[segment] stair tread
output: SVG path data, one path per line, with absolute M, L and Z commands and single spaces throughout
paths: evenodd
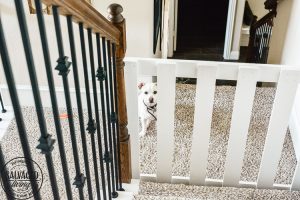
M 230 187 L 220 187 L 200 186 L 196 186 L 180 184 L 155 183 L 151 182 L 141 182 L 140 185 L 139 194 L 134 198 L 135 200 L 150 199 L 157 200 L 155 199 L 176 200 L 180 200 L 185 199 L 192 200 L 196 199 L 203 200 L 242 200 L 253 200 L 251 199 L 260 200 L 265 200 L 269 199 L 276 200 L 295 200 L 300 199 L 300 191 L 277 190 L 267 189 L 238 188 Z
M 253 194 L 255 189 L 247 188 L 240 188 L 218 187 L 196 186 L 180 184 L 155 183 L 149 182 L 141 182 L 140 187 L 139 194 L 144 195 L 157 196 L 164 197 L 168 196 L 169 197 L 177 197 L 193 199 L 205 199 L 236 200 L 244 199 L 245 200 L 252 199 Z

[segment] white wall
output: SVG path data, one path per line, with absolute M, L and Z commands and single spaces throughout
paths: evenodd
M 123 8 L 123 15 L 126 20 L 127 34 L 127 56 L 132 57 L 160 57 L 159 51 L 156 56 L 153 53 L 153 22 L 154 4 L 152 0 L 94 0 L 93 3 L 95 8 L 101 13 L 105 16 L 107 16 L 107 8 L 110 4 L 115 3 L 120 4 Z
M 282 57 L 281 62 L 283 64 L 293 65 L 296 66 L 300 67 L 300 25 L 299 21 L 300 17 L 300 1 L 296 0 L 293 0 L 291 3 L 290 19 L 289 20 L 288 27 L 285 40 Z M 298 152 L 298 159 L 300 159 L 300 103 L 300 87 L 299 87 L 297 95 L 295 102 L 293 113 L 293 115 L 291 119 L 291 127 L 293 128 L 292 133 L 294 140 L 293 140 L 297 148 L 296 147 L 296 152 Z M 282 3 L 284 2 L 283 0 Z

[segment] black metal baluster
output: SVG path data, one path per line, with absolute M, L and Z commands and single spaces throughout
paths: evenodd
M 30 178 L 30 181 L 34 197 L 34 199 L 38 200 L 41 199 L 38 186 L 37 183 L 32 176 L 34 174 L 35 170 L 33 164 L 33 163 L 28 160 L 29 159 L 31 160 L 32 158 L 30 148 L 27 137 L 27 134 L 21 109 L 18 96 L 17 94 L 16 87 L 13 74 L 11 65 L 8 53 L 2 25 L 1 16 L 0 17 L 0 50 L 2 61 L 4 71 L 9 91 L 14 111 L 16 123 L 17 125 L 19 136 L 21 142 L 22 148 L 24 154 L 25 159 Z
M 51 184 L 53 196 L 55 199 L 59 198 L 59 193 L 53 163 L 52 155 L 51 153 L 54 147 L 55 140 L 51 139 L 51 135 L 47 131 L 47 126 L 45 121 L 43 108 L 40 96 L 39 87 L 36 75 L 35 66 L 33 58 L 30 40 L 28 33 L 27 24 L 24 11 L 23 4 L 22 0 L 15 0 L 17 15 L 20 29 L 26 58 L 28 70 L 29 74 L 34 98 L 35 106 L 39 124 L 41 135 L 39 140 L 40 144 L 36 147 L 41 150 L 41 153 L 45 155 L 49 176 Z
M 121 191 L 125 191 L 122 186 L 122 180 L 121 169 L 120 152 L 120 137 L 119 126 L 118 109 L 118 104 L 117 91 L 117 87 L 116 70 L 117 72 L 116 63 L 116 46 L 114 42 L 112 45 L 112 54 L 113 60 L 112 58 L 113 64 L 113 68 L 112 66 L 113 74 L 114 94 L 115 98 L 115 104 L 116 122 L 116 128 L 117 132 L 116 136 L 117 142 L 117 147 L 118 165 L 118 171 L 119 183 L 118 190 Z
M 8 111 L 5 109 L 3 101 L 1 91 L 0 93 L 0 100 L 2 109 L 2 113 L 4 113 Z
M 75 182 L 72 184 L 77 187 L 79 191 L 80 199 L 84 199 L 83 190 L 84 185 L 85 181 L 86 178 L 84 176 L 80 171 L 79 157 L 78 153 L 76 137 L 75 132 L 74 121 L 73 116 L 72 105 L 70 95 L 69 84 L 68 79 L 67 77 L 70 70 L 69 69 L 71 62 L 68 61 L 68 56 L 67 58 L 64 54 L 64 49 L 62 41 L 62 35 L 60 25 L 60 21 L 58 13 L 58 9 L 57 5 L 52 7 L 53 11 L 53 15 L 55 24 L 55 29 L 59 54 L 58 64 L 56 68 L 55 69 L 59 71 L 59 75 L 63 76 L 62 77 L 65 96 L 65 98 L 67 109 L 69 126 L 71 137 L 73 153 L 76 172 Z M 88 194 L 91 195 L 93 194 Z
M 100 86 L 100 97 L 101 101 L 102 119 L 103 129 L 104 145 L 105 151 L 103 160 L 105 161 L 106 167 L 107 176 L 108 190 L 108 196 L 110 200 L 112 198 L 111 187 L 110 168 L 110 164 L 109 166 L 110 160 L 110 155 L 108 142 L 107 133 L 108 135 L 107 128 L 106 112 L 105 107 L 104 90 L 103 81 L 107 78 L 106 73 L 106 72 L 102 66 L 101 57 L 100 38 L 100 36 L 98 32 L 96 35 L 97 48 L 98 60 L 98 65 L 97 74 L 96 76 L 99 82 Z M 105 58 L 105 54 L 103 51 L 103 61 Z M 102 183 L 103 185 L 103 180 Z
M 59 117 L 59 113 L 57 101 L 55 88 L 52 70 L 51 65 L 52 67 L 50 56 L 45 25 L 40 0 L 35 0 L 36 11 L 37 13 L 38 23 L 40 31 L 40 35 L 42 43 L 44 58 L 46 71 L 47 73 L 48 84 L 49 88 L 53 114 L 56 130 L 59 149 L 61 162 L 62 166 L 65 185 L 66 189 L 67 197 L 70 200 L 72 199 L 72 192 L 70 182 L 69 174 L 64 145 L 64 141 L 61 126 Z
M 107 114 L 108 124 L 108 129 L 109 143 L 109 147 L 112 158 L 111 161 L 111 170 L 112 188 L 112 197 L 115 198 L 119 195 L 118 194 L 116 191 L 115 178 L 114 168 L 113 151 L 114 153 L 113 144 L 113 140 L 111 121 L 110 101 L 109 90 L 108 73 L 105 80 L 105 89 L 106 95 L 105 93 L 106 101 L 105 99 L 106 105 Z M 107 46 L 106 45 L 106 38 L 104 37 L 102 37 L 102 43 L 104 67 L 104 71 L 107 72 L 108 72 L 107 68 L 108 68 L 107 62 L 110 62 L 111 57 L 107 57 L 106 50 Z M 110 55 L 109 51 L 108 54 L 109 55 Z M 110 51 L 110 49 L 107 50 Z
M 96 121 L 97 127 L 96 125 L 97 131 L 98 143 L 100 158 L 100 170 L 102 181 L 103 196 L 105 200 L 107 199 L 106 196 L 105 177 L 104 172 L 103 159 L 102 140 L 101 136 L 100 123 L 99 110 L 97 94 L 96 79 L 95 71 L 94 54 L 93 49 L 92 34 L 92 30 L 88 28 L 89 51 L 90 55 L 91 72 L 92 80 L 93 94 L 95 110 Z M 100 192 L 100 187 L 98 186 L 99 187 L 98 189 Z M 97 178 L 98 180 L 98 172 L 97 174 Z M 95 163 L 96 161 L 96 156 L 95 158 Z M 99 181 L 99 180 L 96 181 L 100 182 Z
M 11 185 L 9 181 L 9 178 L 7 173 L 8 173 L 5 164 L 6 166 L 6 164 L 3 153 L 1 146 L 0 144 L 0 171 L 1 169 L 0 173 L 3 187 L 4 187 L 5 192 L 7 199 L 14 199 L 11 197 L 14 197 L 14 193 L 12 189 Z
M 87 99 L 91 100 L 90 99 L 90 93 L 88 80 L 87 65 L 86 53 L 84 35 L 83 28 L 83 24 L 81 23 L 79 23 L 79 27 L 81 46 L 82 56 L 84 73 L 85 85 L 86 89 L 86 93 Z M 85 165 L 87 172 L 88 189 L 89 193 L 92 193 L 92 189 L 91 182 L 89 167 L 87 150 L 86 143 L 86 137 L 84 133 L 84 125 L 81 124 L 81 129 L 83 129 L 82 134 L 82 141 L 83 151 L 84 155 Z M 94 121 L 91 116 L 91 107 L 90 109 L 88 105 L 89 112 L 88 110 L 89 118 L 88 127 L 87 129 L 89 133 L 91 133 L 92 136 L 96 130 Z M 89 102 L 87 102 L 88 104 L 89 106 Z
M 112 140 L 113 144 L 114 160 L 115 179 L 116 189 L 118 189 L 119 182 L 118 164 L 117 146 L 116 139 L 116 125 L 117 117 L 115 112 L 114 103 L 115 103 L 114 100 L 116 97 L 114 96 L 113 85 L 112 65 L 111 44 L 110 40 L 107 40 L 108 62 L 109 81 L 109 85 L 110 103 L 110 111 L 111 109 L 110 118 L 110 125 L 112 129 Z

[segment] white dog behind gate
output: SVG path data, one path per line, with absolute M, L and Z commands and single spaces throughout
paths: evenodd
M 155 83 L 140 83 L 138 86 L 140 91 L 139 92 L 138 100 L 139 114 L 142 126 L 142 129 L 140 133 L 139 132 L 140 136 L 144 136 L 146 133 L 150 123 L 153 120 L 157 120 L 157 114 L 156 110 L 157 106 L 157 84 Z

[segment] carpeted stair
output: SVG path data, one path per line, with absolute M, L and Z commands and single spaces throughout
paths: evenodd
M 235 88 L 230 86 L 218 86 L 216 89 L 210 142 L 207 173 L 207 178 L 220 179 L 223 177 L 226 153 Z M 267 127 L 275 94 L 275 88 L 257 88 L 247 143 L 241 179 L 243 181 L 256 181 L 257 176 L 267 130 Z M 175 138 L 173 164 L 173 175 L 178 176 L 189 176 L 191 145 L 194 109 L 195 85 L 177 85 L 176 91 Z M 251 189 L 242 189 L 230 188 L 224 193 L 225 188 L 204 188 L 202 187 L 177 185 L 187 191 L 178 196 L 175 191 L 169 195 L 168 190 L 163 190 L 158 188 L 170 187 L 167 185 L 163 186 L 161 185 L 151 192 L 146 192 L 148 187 L 142 183 L 140 192 L 136 199 L 161 199 L 173 197 L 173 199 L 183 198 L 185 199 L 202 198 L 201 195 L 217 195 L 210 198 L 212 199 L 222 197 L 233 200 L 235 196 L 244 195 L 242 199 L 247 199 L 247 194 L 253 194 Z M 32 150 L 33 159 L 40 165 L 44 174 L 44 182 L 40 191 L 42 195 L 43 199 L 53 199 L 51 189 L 45 158 L 36 148 L 40 134 L 36 113 L 34 107 L 26 107 L 22 109 L 28 136 L 29 144 Z M 148 174 L 152 174 L 156 173 L 156 165 L 157 161 L 156 152 L 156 135 L 155 124 L 151 124 L 151 129 L 141 140 L 140 163 L 141 173 Z M 275 182 L 279 184 L 290 184 L 292 180 L 294 170 L 297 163 L 291 138 L 288 129 Z M 9 160 L 18 156 L 23 156 L 21 146 L 15 121 L 13 120 L 1 142 L 1 145 L 5 155 L 5 160 Z M 67 159 L 71 181 L 76 176 L 70 135 L 69 131 L 68 120 L 63 118 L 61 121 Z M 66 193 L 64 185 L 63 175 L 57 143 L 52 153 L 57 177 L 58 186 L 62 199 L 66 199 Z M 76 134 L 81 168 L 83 173 L 85 173 L 85 168 L 83 162 L 82 148 L 77 109 L 73 109 Z M 289 197 L 294 200 L 294 193 L 287 193 L 283 191 L 266 192 L 262 191 L 256 195 L 256 199 L 273 199 L 271 195 Z M 48 132 L 52 137 L 56 139 L 56 133 L 51 108 L 45 108 L 45 116 L 47 123 Z M 87 143 L 90 166 L 93 162 L 92 158 L 91 141 L 90 137 L 87 133 Z M 72 186 L 74 199 L 78 199 L 78 190 Z M 91 177 L 94 177 L 94 169 L 90 167 Z M 87 111 L 85 114 L 85 124 L 88 123 Z M 184 196 L 189 193 L 196 194 L 199 196 Z M 6 195 L 0 190 L 0 199 Z M 66 109 L 61 109 L 60 114 L 66 113 Z M 87 197 L 87 186 L 84 190 L 85 197 Z M 92 190 L 95 192 L 95 185 Z
M 262 190 L 246 188 L 215 187 L 195 186 L 186 185 L 180 184 L 168 184 L 145 182 L 141 182 L 140 185 L 139 194 L 135 195 L 134 198 L 136 200 L 196 200 L 296 200 L 300 199 L 300 192 L 293 192 L 282 190 Z
M 234 100 L 235 91 L 235 87 L 231 86 L 216 86 L 211 130 L 207 171 L 207 178 L 214 179 L 221 179 L 223 178 L 227 147 L 229 136 L 230 126 Z M 270 87 L 256 88 L 256 91 L 249 130 L 241 177 L 241 181 L 252 182 L 256 181 L 258 174 L 268 126 L 276 90 L 276 88 Z M 189 174 L 193 126 L 195 91 L 196 85 L 181 84 L 177 84 L 176 91 L 175 126 L 174 138 L 175 138 L 172 176 L 179 176 L 188 177 Z M 141 172 L 145 174 L 155 174 L 157 160 L 156 153 L 157 135 L 154 121 L 150 126 L 146 136 L 142 137 L 140 146 L 141 150 L 140 155 L 140 162 Z M 287 131 L 281 158 L 275 180 L 276 184 L 291 184 L 295 167 L 297 162 L 291 137 L 288 128 Z

